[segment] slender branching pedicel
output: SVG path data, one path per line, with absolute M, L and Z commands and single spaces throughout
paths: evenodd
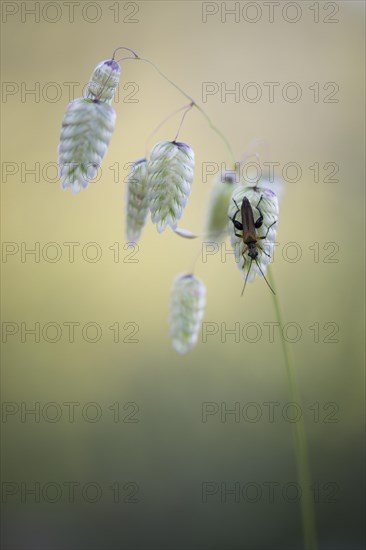
M 141 159 L 134 163 L 129 174 L 127 184 L 127 197 L 126 220 L 126 235 L 129 242 L 136 242 L 139 240 L 149 212 L 148 190 L 147 171 L 147 165 L 148 163 L 146 159 Z
M 275 193 L 268 189 L 264 188 L 239 186 L 235 188 L 231 198 L 228 215 L 229 216 L 228 227 L 232 245 L 235 253 L 235 259 L 238 267 L 241 271 L 246 282 L 252 282 L 257 275 L 262 276 L 266 273 L 267 267 L 270 262 L 274 244 L 276 239 L 278 220 L 278 202 Z M 254 260 L 249 254 L 251 248 L 244 241 L 242 236 L 244 232 L 238 227 L 243 225 L 241 214 L 241 206 L 245 197 L 249 200 L 252 209 L 254 221 L 256 228 L 256 235 L 257 241 L 255 244 L 258 254 Z M 233 220 L 239 222 L 234 224 Z
M 204 313 L 206 289 L 203 283 L 192 274 L 184 274 L 177 277 L 174 281 L 171 296 L 170 313 L 170 331 L 173 348 L 180 354 L 185 354 L 196 344 Z
M 155 145 L 151 153 L 148 168 L 149 203 L 151 214 L 151 219 L 156 226 L 159 233 L 163 232 L 168 224 L 174 230 L 177 226 L 178 221 L 181 217 L 189 196 L 193 179 L 195 158 L 193 150 L 188 145 L 178 142 L 163 141 Z
M 209 199 L 204 232 L 205 240 L 214 241 L 219 241 L 227 229 L 227 223 L 228 219 L 227 214 L 231 198 L 234 188 L 237 184 L 238 177 L 235 171 L 231 171 L 227 170 L 219 175 L 213 185 Z
M 116 115 L 111 103 L 119 80 L 120 67 L 113 59 L 99 64 L 93 73 L 87 88 L 87 97 L 74 100 L 68 105 L 62 125 L 59 149 L 59 166 L 61 182 L 62 189 L 70 187 L 74 194 L 88 186 L 90 180 L 96 177 L 98 170 L 107 151 L 110 140 L 115 127 Z

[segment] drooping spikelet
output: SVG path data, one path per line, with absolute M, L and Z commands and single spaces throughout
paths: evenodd
M 196 344 L 198 337 L 204 312 L 206 290 L 203 283 L 193 275 L 189 274 L 184 274 L 177 277 L 174 282 L 171 295 L 170 314 L 170 332 L 172 340 L 172 347 L 180 354 L 185 354 Z
M 61 181 L 61 187 L 65 189 L 70 187 L 75 194 L 82 188 L 87 187 L 90 180 L 96 177 L 98 169 L 107 150 L 115 126 L 116 114 L 111 105 L 120 75 L 120 68 L 118 63 L 111 59 L 98 64 L 91 76 L 86 92 L 86 98 L 80 98 L 73 101 L 68 105 L 62 125 L 59 149 L 59 170 Z
M 228 214 L 228 210 L 233 190 L 238 180 L 238 174 L 234 171 L 225 170 L 220 175 L 214 183 L 209 199 L 208 208 L 204 232 L 205 240 L 214 241 L 218 241 L 227 228 Z
M 127 240 L 130 242 L 137 242 L 141 235 L 142 230 L 144 226 L 149 212 L 149 208 L 147 178 L 147 159 L 140 159 L 134 163 L 129 174 L 127 183 L 126 232 Z
M 265 239 L 258 240 L 257 244 L 258 256 L 255 262 L 248 255 L 248 246 L 244 244 L 243 239 L 234 234 L 242 235 L 243 232 L 239 229 L 235 228 L 232 221 L 228 219 L 228 227 L 232 246 L 235 252 L 235 258 L 238 267 L 242 273 L 245 280 L 250 269 L 247 282 L 252 282 L 256 275 L 262 276 L 261 269 L 265 276 L 267 267 L 270 262 L 274 244 L 276 239 L 278 214 L 279 214 L 277 196 L 269 189 L 265 188 L 238 186 L 234 190 L 229 207 L 229 217 L 232 218 L 236 215 L 235 220 L 242 224 L 240 208 L 244 197 L 248 198 L 253 212 L 254 222 L 256 222 L 260 215 L 257 205 L 263 216 L 263 223 L 260 228 L 256 229 L 257 238 L 267 235 Z
M 189 196 L 193 179 L 194 167 L 194 152 L 189 146 L 183 143 L 164 141 L 159 143 L 153 148 L 148 165 L 149 202 L 152 222 L 156 224 L 158 232 L 162 233 L 168 224 L 172 229 L 176 228 L 178 222 L 181 217 Z
M 99 63 L 92 74 L 86 89 L 86 99 L 97 100 L 106 103 L 111 104 L 117 87 L 119 82 L 120 74 L 120 65 L 115 61 L 111 59 Z
M 82 188 L 87 187 L 90 180 L 96 177 L 98 169 L 107 150 L 115 126 L 116 114 L 112 107 L 106 103 L 102 103 L 79 98 L 70 103 L 65 114 L 62 126 L 59 149 L 59 166 L 61 181 L 61 187 L 65 189 L 70 187 L 75 194 Z

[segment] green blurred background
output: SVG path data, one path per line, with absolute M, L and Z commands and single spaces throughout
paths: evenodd
M 285 182 L 279 217 L 278 250 L 272 267 L 284 320 L 301 326 L 301 339 L 289 345 L 302 396 L 301 411 L 305 419 L 313 480 L 315 506 L 319 549 L 352 550 L 363 547 L 363 494 L 364 386 L 363 363 L 364 305 L 364 3 L 358 2 L 301 3 L 302 17 L 292 24 L 281 16 L 282 2 L 271 24 L 265 4 L 257 2 L 263 16 L 254 24 L 228 15 L 225 23 L 219 2 L 208 7 L 197 1 L 80 2 L 72 23 L 65 2 L 42 2 L 39 23 L 24 8 L 34 9 L 35 2 L 3 2 L 2 47 L 2 144 L 2 239 L 8 252 L 2 259 L 3 484 L 3 548 L 14 549 L 302 549 L 300 505 L 282 494 L 283 488 L 297 480 L 291 424 L 286 417 L 289 396 L 279 332 L 271 344 L 265 323 L 277 322 L 272 297 L 263 280 L 257 280 L 240 299 L 242 280 L 230 254 L 223 262 L 219 252 L 196 264 L 196 273 L 207 285 L 206 321 L 219 330 L 185 357 L 178 357 L 170 346 L 168 320 L 169 293 L 174 276 L 190 268 L 200 244 L 175 237 L 170 231 L 159 236 L 149 220 L 135 256 L 125 247 L 124 208 L 126 164 L 144 155 L 146 138 L 167 115 L 188 102 L 147 64 L 130 61 L 122 64 L 120 98 L 115 104 L 117 123 L 99 181 L 75 197 L 61 188 L 41 171 L 56 161 L 61 122 L 69 99 L 66 82 L 86 83 L 96 63 L 109 58 L 116 46 L 128 46 L 153 62 L 200 103 L 203 82 L 227 85 L 259 83 L 264 97 L 256 103 L 213 94 L 203 106 L 232 145 L 238 159 L 255 137 L 269 144 L 266 159 L 283 164 L 296 161 L 302 168 L 302 178 L 296 183 Z M 200 232 L 212 181 L 202 182 L 203 163 L 231 164 L 226 148 L 197 110 L 186 116 L 180 137 L 195 149 L 197 166 L 193 189 L 181 226 Z M 237 324 L 258 323 L 263 335 L 254 343 L 233 335 L 222 338 L 221 322 L 230 330 Z M 281 90 L 287 82 L 298 82 L 303 96 L 296 104 L 283 100 Z M 103 331 L 99 341 L 91 343 L 82 338 L 81 327 L 93 321 Z M 150 141 L 174 138 L 180 116 L 172 118 Z M 103 256 L 95 263 L 86 261 L 80 250 L 90 241 L 98 244 Z M 52 241 L 63 251 L 59 262 L 45 261 L 41 250 Z M 298 262 L 285 261 L 282 252 L 288 242 L 296 242 L 302 251 Z M 37 321 L 42 329 L 39 343 L 22 334 L 21 322 L 31 328 Z M 339 165 L 338 182 L 323 182 L 328 161 Z M 50 321 L 62 327 L 61 340 L 51 344 L 54 327 L 42 338 L 42 330 Z M 20 255 L 22 246 L 31 248 L 40 243 L 40 261 Z M 336 104 L 323 101 L 332 88 L 322 89 L 329 81 L 339 85 Z M 236 405 L 249 415 L 220 417 L 220 411 Z M 101 492 L 96 503 L 92 493 L 81 493 L 86 483 L 96 483 Z M 201 421 L 205 402 L 216 403 L 218 412 Z M 236 482 L 244 489 L 237 503 L 233 495 L 221 498 Z M 263 492 L 252 503 L 244 491 L 248 483 Z M 271 104 L 264 82 L 280 82 Z M 74 262 L 68 261 L 66 242 L 78 243 Z M 70 422 L 65 402 L 77 402 L 74 422 Z M 215 494 L 202 499 L 204 482 L 214 483 Z M 39 181 L 23 171 L 37 164 L 41 167 Z M 71 344 L 65 324 L 80 323 Z M 40 418 L 21 412 L 39 402 Z M 329 262 L 327 243 L 336 243 L 335 262 Z M 272 423 L 268 417 L 267 402 L 278 403 Z M 23 491 L 41 484 L 39 500 Z M 21 90 L 34 88 L 40 86 L 40 96 L 21 95 Z M 270 500 L 266 483 L 277 484 L 275 498 Z M 313 83 L 320 83 L 320 102 L 314 102 Z M 315 182 L 311 165 L 320 165 L 320 182 Z M 78 483 L 72 500 L 64 483 Z M 114 502 L 113 483 L 120 486 L 120 502 Z M 326 341 L 336 323 L 339 329 L 334 342 Z M 219 10 L 202 21 L 203 9 Z M 119 322 L 119 343 L 110 327 Z M 314 324 L 319 323 L 319 343 L 314 339 Z M 258 422 L 250 422 L 248 416 L 259 410 Z M 53 90 L 63 91 L 54 102 Z M 134 103 L 126 96 L 135 90 Z M 313 258 L 319 245 L 319 262 Z M 86 337 L 94 338 L 92 326 Z M 5 336 L 12 327 L 17 334 Z M 319 23 L 313 20 L 319 8 Z M 96 411 L 102 416 L 91 421 Z

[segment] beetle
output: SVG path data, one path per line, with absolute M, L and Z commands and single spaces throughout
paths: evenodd
M 263 215 L 259 205 L 263 198 L 262 194 L 255 208 L 259 211 L 259 216 L 255 222 L 254 218 L 253 210 L 249 199 L 244 195 L 240 209 L 234 198 L 232 199 L 237 209 L 233 217 L 229 217 L 233 224 L 235 229 L 242 232 L 242 234 L 238 234 L 235 230 L 234 232 L 235 236 L 241 238 L 246 246 L 243 252 L 244 262 L 244 268 L 246 261 L 244 254 L 247 252 L 250 259 L 250 263 L 241 295 L 243 295 L 251 268 L 252 263 L 254 260 L 256 264 L 271 291 L 275 294 L 275 293 L 265 276 L 258 262 L 258 249 L 268 256 L 270 255 L 266 253 L 260 245 L 258 241 L 266 239 L 270 229 L 277 221 L 276 219 L 272 224 L 268 226 L 266 234 L 263 236 L 258 236 L 256 230 L 262 226 L 263 222 Z M 241 223 L 236 218 L 239 212 L 241 213 Z

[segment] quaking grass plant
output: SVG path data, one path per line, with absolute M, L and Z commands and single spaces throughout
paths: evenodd
M 278 298 L 274 291 L 275 285 L 270 268 L 271 248 L 275 241 L 279 214 L 277 197 L 265 177 L 251 186 L 240 178 L 237 163 L 228 140 L 213 123 L 202 107 L 195 102 L 188 94 L 172 81 L 152 62 L 139 56 L 129 48 L 122 47 L 116 49 L 111 59 L 98 64 L 91 77 L 85 98 L 80 98 L 69 104 L 63 121 L 59 149 L 59 162 L 61 185 L 63 189 L 70 187 L 74 193 L 87 186 L 94 177 L 106 153 L 115 125 L 116 115 L 111 105 L 120 75 L 119 62 L 130 60 L 143 62 L 152 66 L 160 76 L 182 93 L 190 102 L 178 111 L 185 110 L 175 138 L 156 144 L 149 155 L 134 164 L 128 177 L 126 215 L 126 234 L 129 241 L 136 241 L 140 238 L 149 213 L 159 233 L 168 226 L 181 236 L 195 238 L 192 233 L 179 229 L 177 225 L 186 206 L 194 176 L 194 152 L 190 146 L 178 141 L 178 135 L 187 112 L 194 108 L 204 116 L 212 130 L 220 137 L 228 151 L 234 168 L 223 173 L 213 185 L 205 222 L 204 237 L 210 241 L 222 240 L 229 232 L 239 269 L 246 284 L 252 282 L 258 277 L 264 277 L 271 290 L 278 323 L 282 326 L 282 315 Z M 173 283 L 170 308 L 170 329 L 173 348 L 181 355 L 190 351 L 197 341 L 204 313 L 206 290 L 204 285 L 192 271 L 177 277 Z M 300 487 L 309 488 L 311 481 L 304 422 L 301 416 L 300 422 L 292 423 L 298 476 Z M 305 550 L 316 550 L 316 542 L 314 508 L 310 491 L 304 491 L 300 502 Z M 300 394 L 286 342 L 282 337 L 281 342 L 288 383 L 289 401 L 300 403 Z M 128 51 L 131 55 L 115 61 L 115 55 L 120 49 Z

